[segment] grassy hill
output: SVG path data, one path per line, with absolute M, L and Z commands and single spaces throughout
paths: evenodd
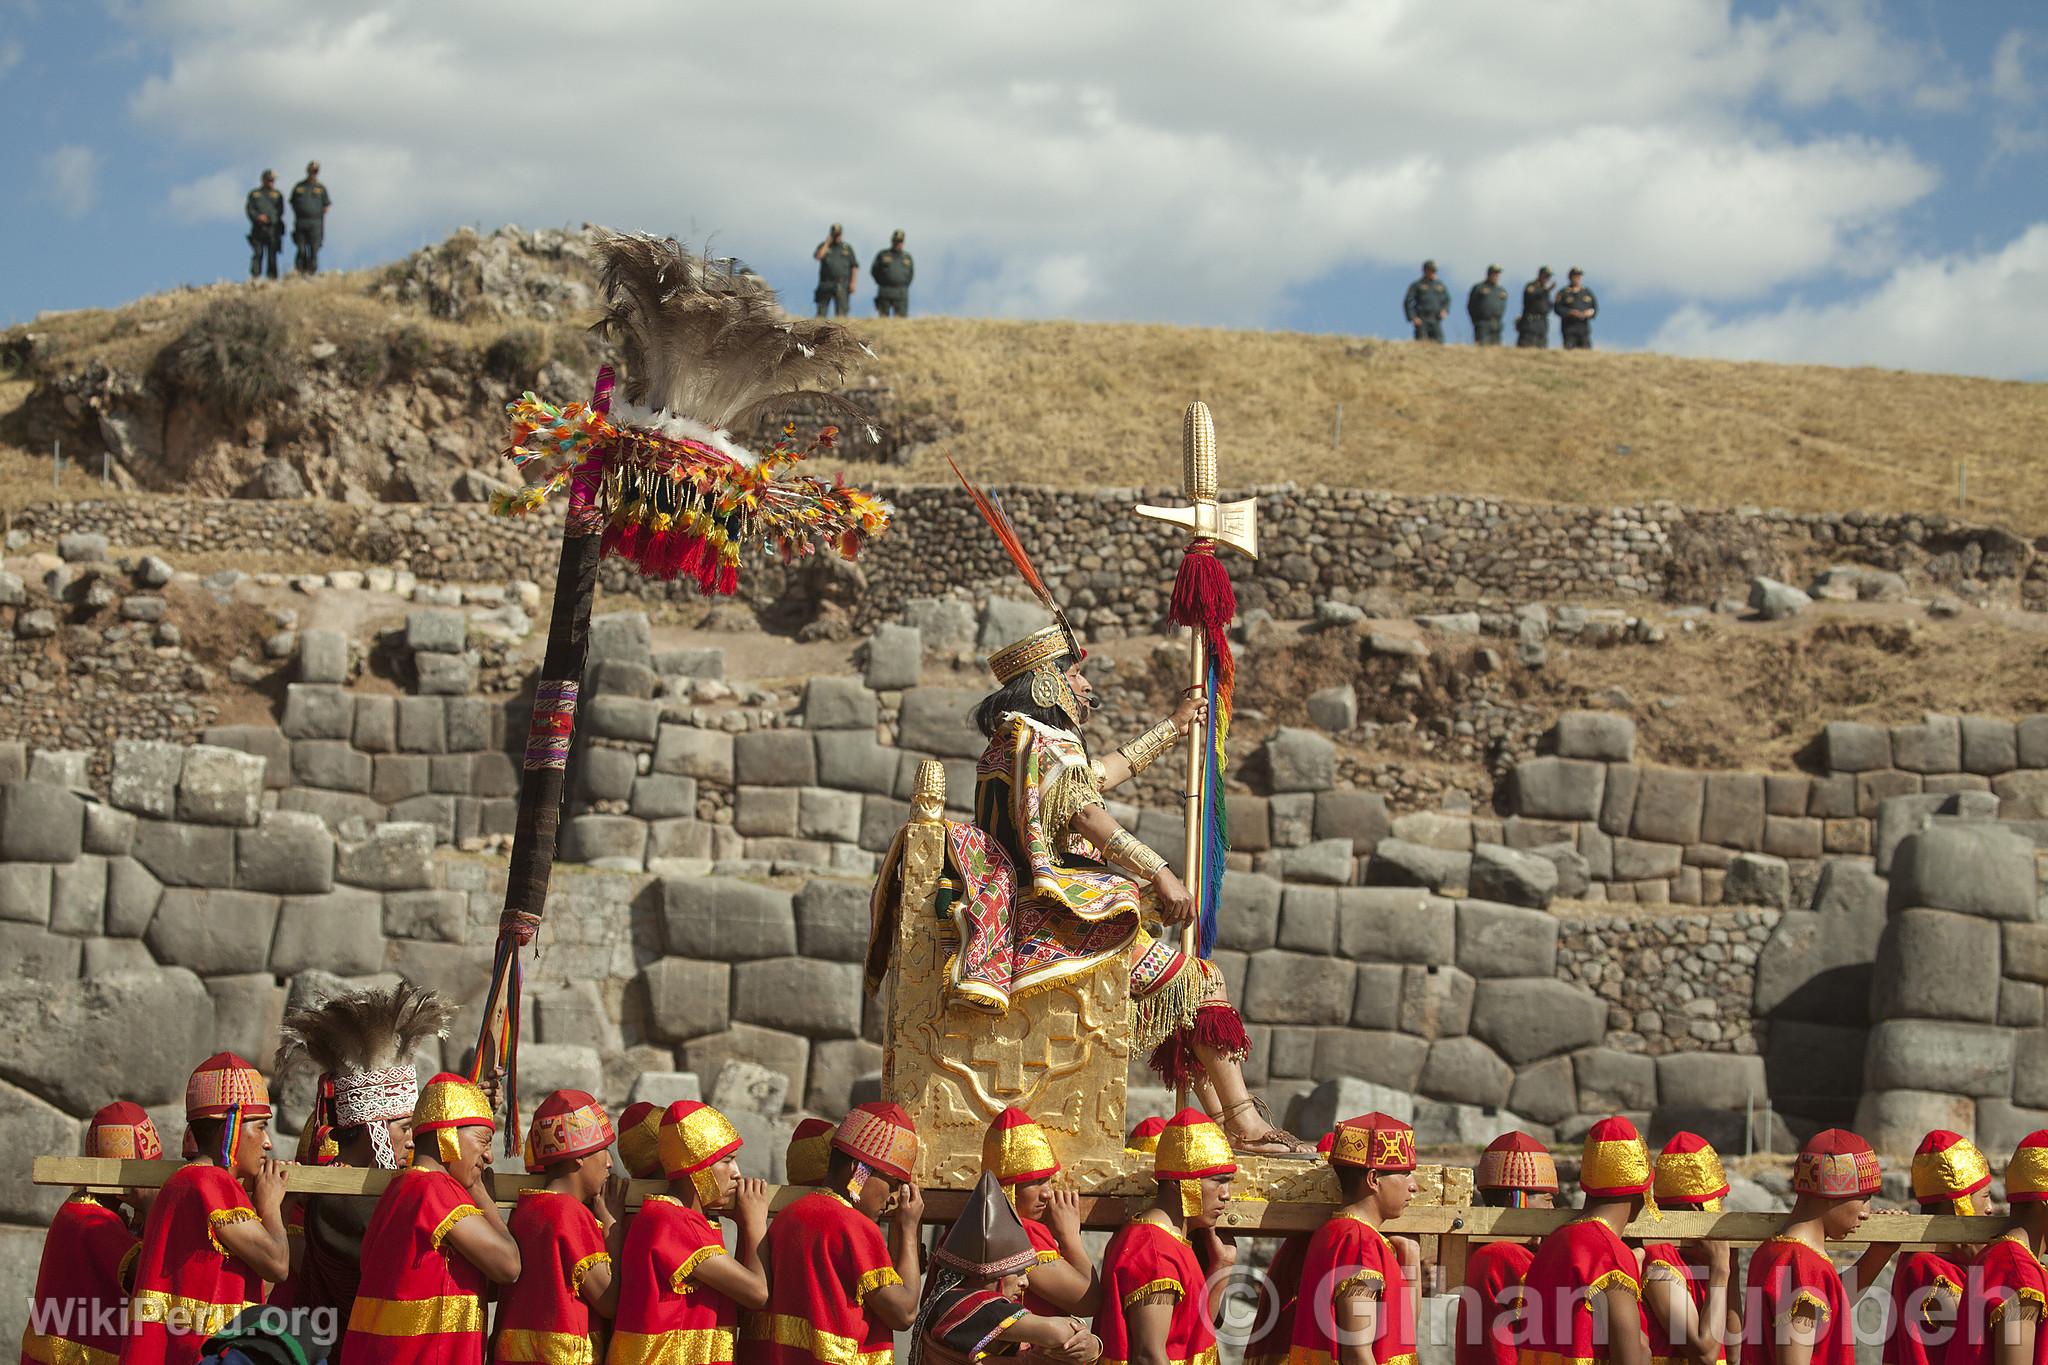
M 956 435 L 920 448 L 909 468 L 853 470 L 884 481 L 943 481 L 947 453 L 985 480 L 1069 485 L 1175 482 L 1181 405 L 1198 396 L 1214 409 L 1226 485 L 1296 481 L 1602 504 L 1665 498 L 1693 505 L 1951 513 L 2048 532 L 2048 386 L 1886 371 L 1693 360 L 1646 354 L 1485 351 L 1314 335 L 1159 326 L 919 318 L 857 322 L 879 358 L 852 380 L 888 384 L 904 411 L 933 413 Z M 471 316 L 451 321 L 371 293 L 380 271 L 291 282 L 271 292 L 298 343 L 372 344 L 394 335 L 483 357 L 516 328 L 530 352 L 537 332 L 549 354 L 587 364 L 578 319 L 536 323 Z M 135 374 L 210 303 L 242 286 L 219 286 L 146 298 L 124 308 L 50 315 L 7 335 L 36 334 L 34 369 L 76 368 L 96 359 Z M 17 447 L 0 473 L 48 468 Z M 21 403 L 29 383 L 0 385 L 0 410 Z M 1958 465 L 1967 467 L 1968 504 L 1957 508 Z

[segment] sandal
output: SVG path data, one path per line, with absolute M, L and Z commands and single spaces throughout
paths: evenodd
M 1211 1116 L 1223 1129 L 1234 1151 L 1245 1155 L 1315 1156 L 1315 1147 L 1270 1122 L 1264 1102 L 1254 1095 Z M 1264 1132 L 1255 1136 L 1242 1136 L 1231 1131 L 1227 1120 L 1250 1107 L 1265 1124 Z

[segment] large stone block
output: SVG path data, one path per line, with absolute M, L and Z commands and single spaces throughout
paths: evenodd
M 1704 842 L 1738 849 L 1753 850 L 1762 847 L 1766 809 L 1764 776 L 1756 773 L 1713 773 L 1705 777 L 1700 839 Z
M 1752 1104 L 1761 1108 L 1770 1096 L 1762 1057 L 1729 1053 L 1683 1052 L 1664 1055 L 1656 1060 L 1659 1104 L 1742 1111 Z
M 1338 890 L 1338 936 L 1341 953 L 1354 961 L 1449 965 L 1454 957 L 1456 941 L 1456 915 L 1453 901 L 1416 891 L 1394 888 L 1343 888 Z
M 441 696 L 409 696 L 397 698 L 397 746 L 402 752 L 418 754 L 439 754 L 447 751 L 446 720 L 448 702 Z
M 1895 852 L 1891 874 L 1889 903 L 1892 908 L 1922 907 L 1953 910 L 1998 919 L 2028 921 L 2036 918 L 2037 891 L 2033 845 L 2027 838 L 1992 826 L 1951 825 L 1935 827 L 1907 836 Z
M 265 759 L 224 747 L 197 744 L 186 751 L 177 793 L 177 818 L 187 821 L 247 827 L 255 824 L 264 788 Z
M 82 936 L 99 936 L 103 931 L 108 870 L 106 858 L 87 854 L 77 863 L 65 865 L 11 864 L 0 865 L 0 877 L 15 868 L 48 874 L 50 880 L 49 925 L 54 932 Z
M 1553 978 L 1481 979 L 1476 988 L 1471 1025 L 1471 1034 L 1492 1045 L 1509 1063 L 1519 1067 L 1546 1057 L 1599 1043 L 1606 1033 L 1607 1009 L 1605 1003 L 1588 991 Z
M 126 856 L 131 852 L 137 819 L 134 815 L 106 804 L 94 802 L 85 806 L 82 845 L 85 853 L 106 856 Z
M 627 750 L 610 747 L 589 747 L 582 750 L 572 762 L 575 792 L 585 802 L 629 800 L 633 784 L 637 775 L 636 755 Z
M 1475 978 L 1554 975 L 1559 931 L 1557 919 L 1540 911 L 1475 900 L 1462 901 L 1457 908 L 1457 968 Z
M 898 728 L 898 744 L 903 748 L 943 757 L 977 759 L 988 742 L 973 722 L 973 711 L 984 695 L 979 690 L 922 686 L 904 693 Z
M 739 1021 L 814 1038 L 848 1038 L 860 1035 L 862 1007 L 862 968 L 856 963 L 826 962 L 799 957 L 757 959 L 735 965 L 733 983 L 734 1017 Z
M 276 1044 L 285 1006 L 286 992 L 268 972 L 214 977 L 207 979 L 206 988 L 214 1003 L 215 1030 L 213 1046 L 216 1051 L 230 1051 L 268 1068 Z
M 731 1024 L 730 1003 L 731 967 L 725 963 L 666 957 L 649 964 L 643 974 L 652 1034 L 665 1042 L 680 1042 L 725 1031 Z
M 1788 909 L 1792 895 L 1790 868 L 1785 859 L 1768 854 L 1744 853 L 1730 861 L 1723 881 L 1722 904 Z
M 1508 848 L 1502 845 L 1482 842 L 1474 845 L 1468 889 L 1475 899 L 1540 909 L 1547 907 L 1558 889 L 1559 873 L 1557 863 L 1538 854 Z
M 112 804 L 123 810 L 163 819 L 171 818 L 175 814 L 176 787 L 184 763 L 184 746 L 157 741 L 115 740 L 113 748 L 109 793 Z
M 1353 852 L 1361 855 L 1370 853 L 1374 846 L 1391 832 L 1391 821 L 1385 799 L 1380 793 L 1351 789 L 1318 792 L 1314 799 L 1313 835 L 1316 840 L 1349 839 Z M 1252 843 L 1240 844 L 1238 809 L 1233 800 L 1230 824 L 1234 847 L 1242 847 L 1247 851 L 1259 851 Z
M 1505 1104 L 1514 1079 L 1514 1071 L 1490 1048 L 1469 1036 L 1432 1042 L 1423 1067 L 1419 1087 L 1422 1094 L 1441 1100 L 1484 1106 L 1497 1106 Z
M 805 731 L 786 730 L 754 732 L 737 737 L 734 743 L 735 780 L 743 786 L 796 787 L 815 785 L 817 778 L 813 738 Z
M 1355 865 L 1352 840 L 1346 839 L 1322 839 L 1276 854 L 1283 875 L 1290 881 L 1326 886 L 1341 886 L 1352 883 Z M 1180 859 L 1174 858 L 1168 861 L 1178 872 Z M 1454 853 L 1453 858 L 1469 858 Z
M 307 739 L 348 740 L 353 732 L 353 696 L 338 686 L 293 683 L 287 686 L 286 704 L 281 726 L 284 735 L 291 740 Z
M 864 1039 L 835 1039 L 815 1043 L 811 1050 L 808 1078 L 802 1106 L 813 1113 L 845 1113 L 858 1101 L 855 1092 L 863 1080 L 880 1075 L 883 1062 L 882 1047 Z
M 71 1193 L 62 1187 L 36 1186 L 30 1180 L 34 1158 L 46 1154 L 69 1154 L 78 1149 L 81 1132 L 81 1122 L 16 1086 L 0 1082 L 0 1207 L 0 1217 L 46 1224 Z M 28 1261 L 26 1279 L 8 1281 L 20 1290 L 19 1298 L 25 1300 L 36 1278 L 36 1261 Z
M 645 611 L 624 611 L 593 616 L 590 623 L 588 657 L 592 664 L 604 660 L 617 659 L 645 666 L 652 666 L 651 625 Z
M 1977 916 L 1937 910 L 1909 909 L 1893 914 L 1880 941 L 1873 976 L 1872 1015 L 1878 1019 L 1901 1017 L 1991 1022 L 1996 1018 L 2000 972 L 2000 924 Z
M 665 878 L 662 883 L 664 924 L 669 952 L 689 957 L 730 961 L 794 956 L 798 951 L 795 912 L 790 892 L 724 877 L 703 878 Z
M 294 743 L 292 757 L 294 782 L 303 786 L 327 790 L 360 793 L 369 792 L 373 775 L 373 763 L 370 755 L 362 753 L 343 741 L 307 740 Z
M 278 793 L 278 809 L 304 811 L 318 815 L 337 834 L 357 821 L 365 825 L 374 825 L 386 819 L 386 807 L 364 794 L 325 791 L 312 788 L 294 787 Z
M 1954 773 L 1962 770 L 1961 726 L 1955 717 L 1926 712 L 1920 724 L 1893 726 L 1890 731 L 1892 765 L 1905 771 L 1922 774 Z
M 1402 839 L 1389 837 L 1380 841 L 1366 865 L 1365 882 L 1373 887 L 1415 887 L 1437 892 L 1458 891 L 1469 884 L 1472 855 L 1429 847 Z
M 1963 717 L 1960 722 L 1963 771 L 1988 776 L 2007 772 L 2018 766 L 2017 734 L 2013 722 L 1983 717 Z
M 689 1040 L 682 1048 L 686 1067 L 700 1076 L 718 1076 L 728 1061 L 743 1061 L 763 1067 L 788 1081 L 790 1093 L 802 1093 L 807 1082 L 810 1045 L 803 1036 L 736 1022 L 729 1030 Z
M 1901 1090 L 1941 1090 L 1978 1097 L 2008 1097 L 2013 1093 L 2016 1034 L 2011 1030 L 1979 1024 L 1919 1019 L 1883 1019 L 1872 1028 L 1865 1057 L 1865 1091 Z
M 685 726 L 664 724 L 659 731 L 653 763 L 653 771 L 692 777 L 729 786 L 734 781 L 734 737 L 721 731 L 703 730 Z
M 1285 888 L 1282 899 L 1282 913 L 1277 936 L 1277 947 L 1326 956 L 1334 949 L 1336 917 L 1336 894 L 1334 889 L 1323 886 L 1290 885 Z
M 867 883 L 819 878 L 807 882 L 792 899 L 799 954 L 820 961 L 862 962 L 868 944 L 870 887 Z
M 233 884 L 235 830 L 222 827 L 191 825 L 165 821 L 143 821 L 138 827 L 133 854 L 159 881 L 169 886 L 206 887 L 227 887 Z
M 1331 788 L 1335 781 L 1335 748 L 1327 737 L 1312 730 L 1281 726 L 1265 744 L 1262 751 L 1269 769 L 1271 790 L 1275 792 L 1320 792 Z
M 807 680 L 801 705 L 805 728 L 815 732 L 835 730 L 872 730 L 879 718 L 879 704 L 876 695 L 860 679 L 842 675 L 816 675 Z
M 1559 757 L 1628 763 L 1633 761 L 1636 733 L 1633 718 L 1617 713 L 1574 710 L 1561 714 L 1553 729 L 1554 751 Z
M 661 706 L 655 701 L 616 695 L 599 695 L 591 701 L 589 712 L 591 733 L 597 736 L 624 741 L 655 742 L 660 724 Z
M 108 860 L 105 911 L 105 931 L 109 936 L 138 938 L 144 933 L 155 913 L 163 892 L 162 884 L 147 868 L 131 857 L 117 857 Z
M 1593 1047 L 1573 1054 L 1571 1058 L 1579 1112 L 1593 1114 L 1644 1110 L 1653 1106 L 1658 1100 L 1656 1061 L 1650 1057 L 1606 1047 Z
M 1786 911 L 1757 960 L 1753 1012 L 1758 1018 L 1828 1021 L 1846 1021 L 1861 1025 L 1868 1019 L 1872 966 L 1885 919 L 1881 904 L 1874 915 L 1867 910 L 1833 913 Z
M 859 793 L 839 791 L 824 787 L 809 787 L 799 790 L 796 834 L 802 838 L 851 844 L 858 841 L 863 799 Z
M 335 840 L 322 819 L 312 813 L 280 810 L 263 812 L 256 828 L 237 830 L 235 837 L 235 885 L 241 889 L 282 894 L 321 894 L 334 886 Z
M 53 892 L 53 865 L 29 863 L 0 864 L 0 919 L 39 925 L 50 924 Z M 54 866 L 68 868 L 77 864 L 60 864 Z
M 817 757 L 817 780 L 820 785 L 838 790 L 887 796 L 892 793 L 901 756 L 900 751 L 882 745 L 871 732 L 845 730 L 818 733 L 815 737 Z
M 1513 808 L 1515 813 L 1532 818 L 1562 820 L 1593 820 L 1598 818 L 1610 770 L 1602 763 L 1559 757 L 1544 757 L 1522 761 L 1513 770 Z
M 1635 838 L 1670 844 L 1686 845 L 1699 843 L 1704 802 L 1704 782 L 1700 773 L 1655 767 L 1641 769 L 1630 832 Z
M 649 821 L 680 818 L 695 818 L 698 795 L 696 779 L 658 773 L 636 777 L 632 784 L 629 809 L 632 816 Z
M 637 871 L 644 867 L 647 827 L 646 823 L 628 816 L 584 814 L 567 821 L 563 826 L 560 855 L 566 861 L 583 863 L 593 867 L 615 870 Z
M 1507 1109 L 1545 1124 L 1556 1124 L 1576 1113 L 1572 1059 L 1568 1056 L 1556 1056 L 1533 1064 L 1517 1072 L 1507 1100 Z
M 652 667 L 657 674 L 665 678 L 681 677 L 696 680 L 722 680 L 726 677 L 725 652 L 722 647 L 684 647 L 660 651 L 652 655 Z
M 433 886 L 434 829 L 429 825 L 417 822 L 394 822 L 376 826 L 365 840 L 341 843 L 337 850 L 336 879 L 342 883 L 383 891 L 416 889 Z
M 882 623 L 866 643 L 864 680 L 868 688 L 879 690 L 901 690 L 916 687 L 920 681 L 923 652 L 922 634 L 915 627 L 894 623 Z
M 447 608 L 428 608 L 410 612 L 407 617 L 405 632 L 405 647 L 412 652 L 459 653 L 467 646 L 467 620 L 461 611 Z
M 986 653 L 1014 643 L 1053 623 L 1050 615 L 1039 602 L 992 596 L 987 599 L 982 615 L 977 647 Z
M 1423 1039 L 1399 1033 L 1343 1028 L 1318 1031 L 1314 1055 L 1314 1075 L 1362 1081 L 1410 1094 L 1416 1089 L 1430 1044 Z
M 1677 875 L 1681 866 L 1684 850 L 1676 845 L 1629 838 L 1615 838 L 1612 845 L 1611 862 L 1613 876 L 1616 880 L 1631 881 L 1669 878 Z
M 1283 891 L 1282 885 L 1276 878 L 1245 872 L 1225 871 L 1219 916 L 1217 947 L 1251 953 L 1277 945 Z
M 375 892 L 341 886 L 321 895 L 285 897 L 278 912 L 275 937 L 269 948 L 269 969 L 278 976 L 290 976 L 318 969 L 344 976 L 368 975 L 383 970 L 385 955 L 381 897 Z
M 938 652 L 972 647 L 976 639 L 977 615 L 972 603 L 955 598 L 913 598 L 905 601 L 902 612 L 903 623 L 919 631 L 925 647 Z
M 1632 765 L 1613 764 L 1607 766 L 1604 786 L 1599 803 L 1597 815 L 1599 829 L 1608 836 L 1617 838 L 1628 834 L 1631 826 L 1642 770 Z
M 257 972 L 266 968 L 279 911 L 277 896 L 226 890 L 203 891 L 175 887 L 167 891 L 144 939 L 160 962 L 185 967 L 203 976 Z
M 1888 732 L 1876 726 L 1853 722 L 1837 721 L 1825 725 L 1822 738 L 1822 762 L 1833 773 L 1858 773 L 1892 767 Z
M 1355 973 L 1352 964 L 1341 959 L 1271 948 L 1251 955 L 1245 1005 L 1246 1017 L 1260 1023 L 1316 1025 L 1342 1025 L 1350 1019 Z
M 1393 1024 L 1402 1032 L 1432 1039 L 1462 1036 L 1468 1031 L 1476 984 L 1473 977 L 1456 967 L 1399 966 L 1399 998 Z M 1396 970 L 1389 964 L 1360 964 L 1358 997 L 1354 1004 L 1354 1023 L 1359 1022 L 1358 1014 L 1368 988 L 1368 973 Z
M 373 799 L 388 806 L 428 793 L 431 789 L 431 762 L 428 756 L 419 754 L 380 753 L 373 756 L 370 794 Z
M 743 786 L 736 791 L 733 827 L 740 834 L 750 837 L 794 837 L 797 833 L 800 801 L 798 788 Z
M 35 990 L 41 983 L 65 981 L 78 978 L 82 957 L 82 939 L 53 933 L 43 926 L 0 920 L 0 976 L 35 984 L 25 989 Z
M 619 659 L 609 659 L 601 661 L 586 672 L 594 693 L 615 695 L 644 700 L 653 698 L 659 689 L 660 676 L 652 667 Z
M 1967 1096 L 1931 1091 L 1895 1090 L 1865 1093 L 1856 1106 L 1853 1129 L 1881 1153 L 1902 1159 L 1914 1151 L 1924 1134 L 1939 1129 L 1969 1134 L 1976 1130 L 1978 1103 Z
M 474 690 L 479 662 L 477 654 L 472 652 L 461 654 L 439 653 L 421 653 L 414 656 L 417 692 L 425 696 L 442 697 L 462 696 Z
M 83 849 L 84 803 L 73 792 L 54 784 L 24 780 L 0 786 L 0 861 L 22 862 L 67 863 L 77 860 Z
M 458 943 L 468 938 L 468 897 L 460 891 L 423 889 L 391 892 L 382 896 L 381 919 L 382 932 L 391 937 Z

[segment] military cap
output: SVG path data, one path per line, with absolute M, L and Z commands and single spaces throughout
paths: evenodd
M 275 171 L 267 168 L 261 172 L 261 179 L 265 181 L 270 181 L 275 179 Z
M 1554 274 L 1547 265 L 1538 268 L 1537 278 L 1546 278 L 1550 277 Z
M 843 231 L 842 225 L 838 223 L 834 223 L 830 225 L 830 232 L 835 233 L 839 233 Z
M 1489 264 L 1485 273 L 1489 275 L 1501 273 L 1502 267 L 1497 264 Z
M 893 231 L 891 239 L 892 243 L 904 241 L 906 236 L 905 231 L 899 228 Z
M 1423 271 L 1430 271 L 1436 269 L 1436 263 L 1432 258 L 1421 263 Z
M 1568 276 L 1573 278 L 1582 277 L 1585 272 L 1580 267 L 1572 267 L 1568 272 Z
M 306 169 L 309 173 L 316 173 L 321 169 L 317 160 L 308 161 Z

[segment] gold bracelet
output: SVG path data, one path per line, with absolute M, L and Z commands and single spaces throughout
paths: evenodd
M 1126 872 L 1136 881 L 1149 884 L 1166 864 L 1166 860 L 1125 829 L 1118 829 L 1110 838 L 1104 852 L 1105 862 Z
M 1171 718 L 1160 722 L 1133 741 L 1118 750 L 1128 761 L 1134 775 L 1143 771 L 1174 746 L 1181 736 Z

